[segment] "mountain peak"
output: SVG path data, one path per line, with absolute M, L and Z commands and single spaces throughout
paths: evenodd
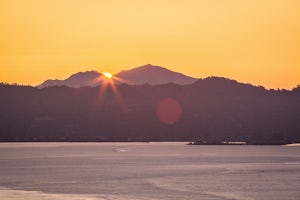
M 146 64 L 132 69 L 122 71 L 114 75 L 116 77 L 122 79 L 122 83 L 133 84 L 137 84 L 139 85 L 144 84 L 157 85 L 162 84 L 173 83 L 182 85 L 194 83 L 197 79 L 192 77 L 187 76 L 181 73 L 175 72 L 170 70 L 163 67 L 150 64 Z M 41 88 L 62 85 L 75 88 L 86 86 L 95 86 L 101 84 L 101 80 L 99 78 L 102 74 L 94 70 L 89 70 L 91 71 L 79 72 L 73 74 L 65 80 L 47 80 L 37 87 Z
M 156 67 L 154 65 L 150 64 L 146 64 L 141 66 L 139 67 Z
M 165 68 L 163 68 L 163 67 L 150 64 L 147 64 L 140 66 L 127 70 L 123 70 L 120 72 L 118 73 L 130 71 L 132 72 L 133 71 L 148 70 L 169 70 Z
M 101 72 L 100 74 L 99 72 L 94 70 L 89 70 L 91 71 L 80 72 L 73 74 L 68 78 L 74 77 L 72 78 L 77 77 L 96 77 L 101 76 Z
M 166 68 L 156 65 L 148 64 L 146 64 L 139 67 L 135 67 L 138 68 L 151 68 L 162 69 L 166 69 Z
M 98 80 L 97 80 L 102 74 L 94 70 L 89 70 L 91 71 L 79 72 L 73 74 L 66 79 L 64 80 L 57 80 L 59 79 L 52 80 L 50 79 L 45 81 L 41 84 L 36 87 L 40 88 L 49 87 L 63 85 L 74 88 L 77 88 L 85 86 L 93 86 L 99 84 L 100 81 Z
M 160 66 L 150 65 L 152 64 L 147 64 L 128 70 L 124 70 L 115 75 L 115 76 L 120 78 L 122 79 L 129 84 L 144 84 L 146 83 L 152 85 L 157 85 L 161 84 L 174 83 L 182 85 L 186 84 L 190 84 L 194 83 L 197 79 L 185 75 L 177 72 L 175 72 Z

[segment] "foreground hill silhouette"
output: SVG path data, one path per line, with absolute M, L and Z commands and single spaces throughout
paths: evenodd
M 132 84 L 130 85 L 143 84 L 157 85 L 161 84 L 172 83 L 180 84 L 181 85 L 194 83 L 197 79 L 193 78 L 177 72 L 174 72 L 165 68 L 158 66 L 154 66 L 149 64 L 142 66 L 138 67 L 128 70 L 124 70 L 114 75 L 119 78 L 116 82 L 118 84 L 123 83 Z M 54 80 L 50 79 L 37 86 L 38 88 L 42 88 L 54 86 L 60 86 L 62 85 L 74 88 L 77 88 L 85 86 L 96 86 L 101 84 L 102 80 L 98 78 L 103 74 L 96 71 L 88 71 L 84 72 L 80 72 L 72 75 L 68 78 L 64 80 L 60 80 L 56 79 Z
M 101 92 L 101 86 L 93 87 L 71 88 L 59 86 L 40 89 L 33 87 L 1 84 L 0 89 L 0 141 L 189 141 L 193 140 L 208 141 L 246 141 L 250 144 L 280 144 L 300 141 L 300 87 L 296 88 L 291 91 L 283 90 L 267 90 L 262 87 L 257 87 L 218 77 L 211 77 L 205 79 L 201 79 L 190 85 L 167 84 L 153 86 L 149 85 L 131 85 L 123 84 L 117 86 L 119 97 L 108 86 L 106 92 Z M 166 98 L 172 99 L 180 104 L 182 110 L 180 118 L 174 123 L 164 123 L 157 117 L 157 106 L 160 101 Z

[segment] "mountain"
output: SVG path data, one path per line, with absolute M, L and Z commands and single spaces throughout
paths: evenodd
M 171 71 L 165 68 L 159 66 L 155 66 L 149 64 L 142 66 L 138 67 L 128 70 L 124 70 L 114 75 L 116 83 L 124 83 L 134 85 L 140 85 L 145 84 L 156 85 L 168 83 L 174 83 L 182 85 L 194 83 L 197 79 L 190 77 L 180 73 Z M 63 85 L 73 88 L 77 88 L 85 86 L 96 86 L 102 83 L 99 78 L 102 74 L 96 71 L 87 71 L 85 72 L 80 72 L 72 75 L 68 78 L 64 80 L 47 80 L 38 86 L 36 87 L 41 88 Z
M 157 85 L 169 83 L 175 83 L 181 85 L 191 84 L 198 80 L 198 79 L 187 76 L 181 73 L 175 72 L 159 66 L 156 66 L 149 64 L 146 65 L 138 67 L 128 70 L 124 70 L 116 74 L 115 76 L 123 80 L 125 83 L 133 85 L 139 85 L 144 84 Z
M 101 81 L 100 82 L 99 76 L 100 78 L 102 74 L 96 71 L 95 71 L 91 70 L 93 71 L 79 72 L 72 75 L 68 78 L 64 80 L 56 80 L 58 79 L 52 80 L 47 80 L 41 84 L 36 87 L 41 88 L 56 86 L 60 86 L 62 85 L 73 88 L 77 88 L 87 86 L 94 86 L 99 85 Z

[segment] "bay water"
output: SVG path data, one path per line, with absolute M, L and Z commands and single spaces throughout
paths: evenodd
M 156 199 L 160 200 L 181 199 L 197 199 L 210 200 L 214 199 L 237 200 L 267 200 L 300 199 L 300 146 L 262 146 L 240 145 L 189 145 L 185 142 L 159 142 L 155 143 L 0 143 L 0 200 L 19 200 L 23 199 L 34 200 L 79 200 L 83 199 L 92 200 L 145 200 Z

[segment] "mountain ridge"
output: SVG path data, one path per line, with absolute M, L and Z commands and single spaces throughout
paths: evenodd
M 178 72 L 172 71 L 166 68 L 149 64 L 144 65 L 127 70 L 123 70 L 119 72 L 114 75 L 116 78 L 115 83 L 123 83 L 137 85 L 143 84 L 160 85 L 158 84 L 173 83 L 179 84 L 181 85 L 190 84 L 198 80 L 198 79 L 183 74 Z M 56 79 L 48 79 L 36 87 L 40 88 L 49 87 L 63 85 L 74 88 L 82 87 L 87 86 L 96 86 L 101 84 L 101 79 L 102 73 L 98 72 L 94 70 L 89 70 L 91 71 L 79 72 L 71 75 L 66 79 L 62 80 Z
M 91 70 L 83 72 L 78 72 L 71 75 L 67 78 L 63 80 L 55 79 L 49 79 L 45 81 L 37 86 L 39 88 L 49 87 L 58 86 L 64 85 L 65 86 L 76 88 L 86 86 L 93 86 L 93 80 L 98 79 L 96 78 L 102 75 L 102 74 L 94 70 Z
M 253 86 L 265 89 L 264 87 L 260 85 L 256 86 L 250 83 L 239 82 L 236 80 L 224 77 L 214 76 L 209 76 L 205 78 L 197 78 L 191 77 L 179 72 L 172 71 L 166 68 L 155 65 L 147 64 L 141 66 L 132 68 L 127 70 L 123 70 L 113 75 L 115 84 L 119 84 L 140 85 L 146 84 L 153 85 L 158 85 L 170 83 L 181 85 L 195 84 L 210 85 L 213 87 L 217 87 L 219 85 L 226 84 L 224 85 L 232 84 L 238 87 L 248 87 Z M 90 71 L 78 72 L 71 75 L 67 78 L 62 80 L 58 79 L 50 79 L 46 80 L 42 83 L 36 86 L 37 88 L 41 88 L 57 86 L 66 86 L 72 88 L 77 88 L 84 87 L 88 86 L 93 87 L 101 85 L 102 81 L 101 76 L 103 74 L 95 70 L 88 70 Z M 299 88 L 299 85 L 293 88 L 289 89 L 279 89 L 281 90 L 290 91 L 296 88 Z M 280 90 L 278 89 L 270 88 L 268 90 Z M 238 83 L 243 84 L 238 86 Z
M 125 80 L 129 80 L 129 84 L 147 84 L 156 85 L 170 83 L 175 83 L 180 85 L 191 84 L 198 80 L 197 79 L 186 75 L 182 73 L 172 71 L 166 68 L 159 66 L 148 64 L 141 66 L 127 70 L 123 70 L 116 74 L 116 76 L 120 78 Z M 147 76 L 139 76 L 139 74 L 147 74 Z

